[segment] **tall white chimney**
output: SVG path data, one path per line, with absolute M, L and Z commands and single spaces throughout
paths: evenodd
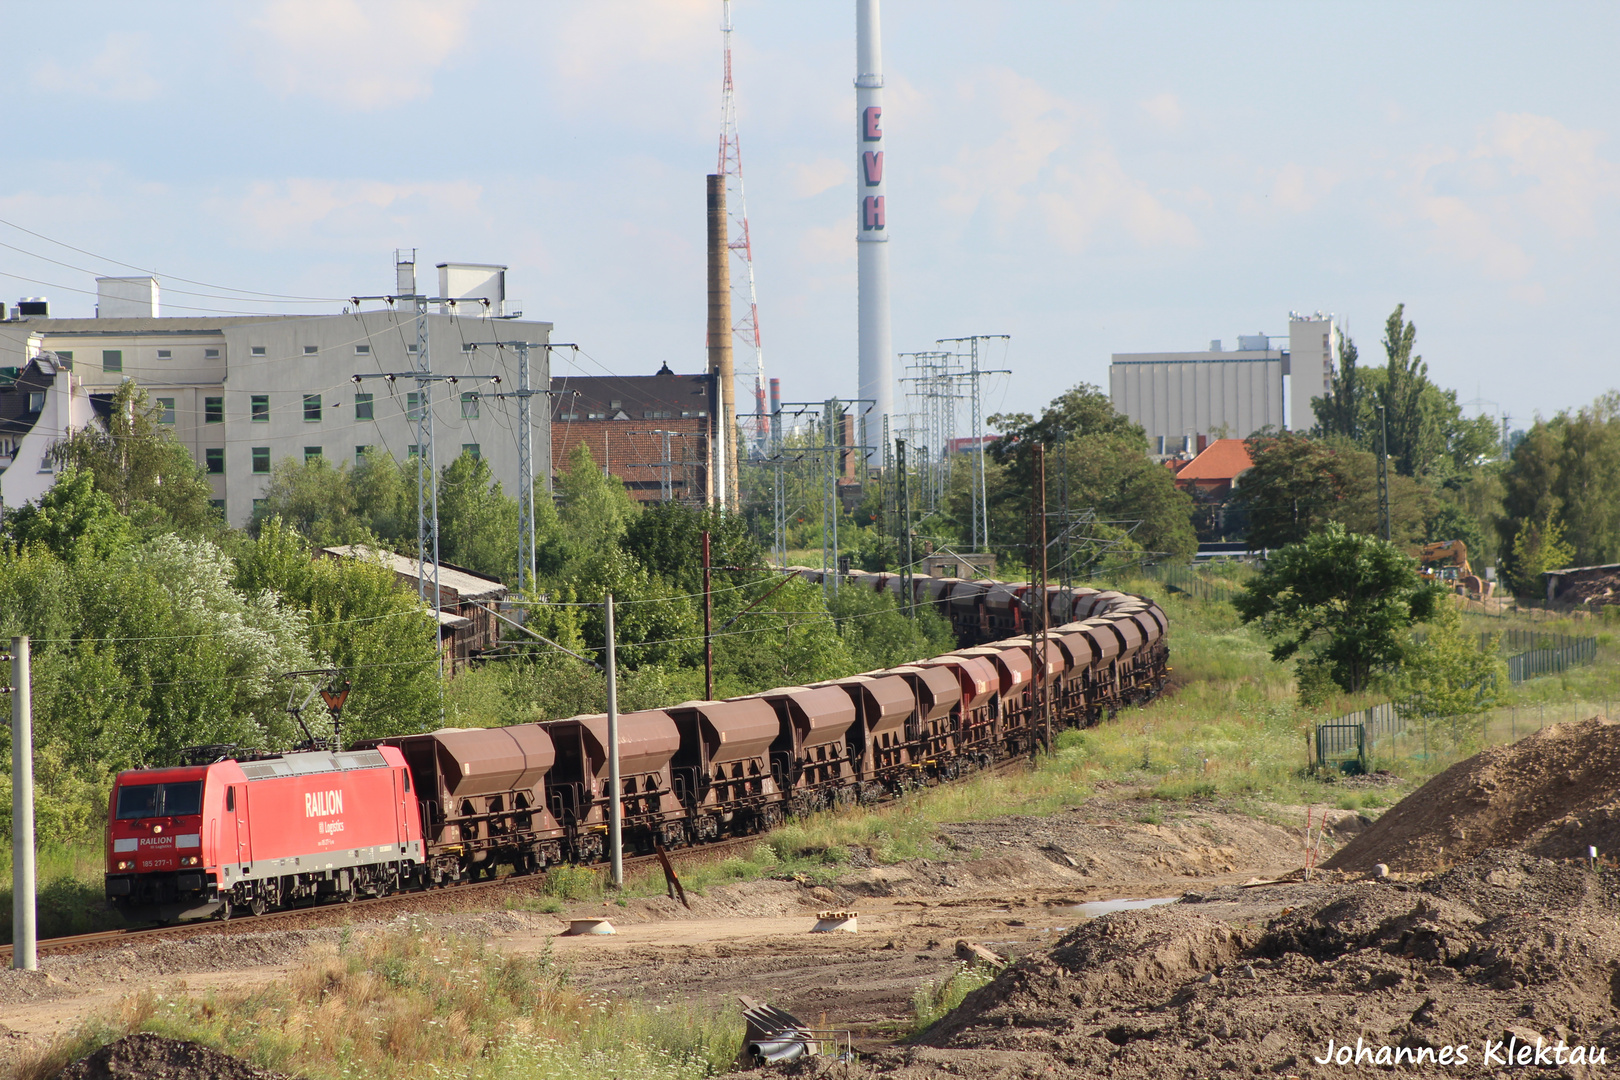
M 858 397 L 875 401 L 861 428 L 861 443 L 872 448 L 881 437 L 883 417 L 893 414 L 893 385 L 889 290 L 882 103 L 882 72 L 879 0 L 857 0 L 857 111 L 858 273 Z

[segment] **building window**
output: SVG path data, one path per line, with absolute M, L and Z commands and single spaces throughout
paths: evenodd
M 463 454 L 470 454 L 473 459 L 477 460 L 481 459 L 481 449 L 480 444 L 473 443 L 461 444 L 461 449 Z
M 610 409 L 616 411 L 621 409 L 622 405 L 622 400 L 618 399 L 612 399 L 610 402 Z
M 205 348 L 204 353 L 204 357 L 207 359 L 216 359 L 220 358 L 220 350 L 217 348 Z
M 266 474 L 270 472 L 270 447 L 253 447 L 251 451 L 251 471 L 256 474 Z
M 205 397 L 205 424 L 216 424 L 224 422 L 224 406 L 222 397 Z
M 368 344 L 355 344 L 354 349 L 356 355 L 371 355 L 371 346 Z
M 122 350 L 103 350 L 103 371 L 109 373 L 120 373 L 123 369 Z
M 28 393 L 28 412 L 41 412 L 43 409 L 45 396 L 44 392 L 37 391 Z
M 419 444 L 409 444 L 407 448 L 407 454 L 408 460 L 413 461 L 419 457 Z
M 357 465 L 363 463 L 371 450 L 371 444 L 369 444 L 355 446 L 355 460 Z
M 210 507 L 218 512 L 222 515 L 226 512 L 226 501 L 223 499 L 211 499 L 209 502 Z
M 172 351 L 168 349 L 158 349 L 156 355 L 158 360 L 167 360 L 172 359 Z
M 268 395 L 252 395 L 250 401 L 250 416 L 252 422 L 268 422 L 270 418 L 270 408 Z
M 416 355 L 418 352 L 418 346 L 415 344 L 407 344 L 407 353 L 411 355 Z
M 250 349 L 250 355 L 257 357 L 262 357 L 267 355 L 267 350 L 265 346 L 252 346 Z
M 54 472 L 54 464 L 49 453 L 42 457 L 38 472 L 42 474 L 49 474 Z
M 206 473 L 213 475 L 219 475 L 225 473 L 225 453 L 223 448 L 209 448 L 204 450 Z
M 477 392 L 463 392 L 461 396 L 461 415 L 463 419 L 475 419 L 480 417 L 480 399 L 481 395 Z
M 319 446 L 304 446 L 304 459 L 306 464 L 312 463 L 322 458 L 322 448 Z
M 61 360 L 71 364 L 74 355 L 72 350 L 58 350 L 55 355 Z
M 374 420 L 374 395 L 370 393 L 356 393 L 355 398 L 355 420 Z
M 317 355 L 319 351 L 319 347 L 314 345 L 305 345 L 302 350 L 304 355 Z
M 566 413 L 561 415 L 560 419 L 567 421 L 573 421 L 579 418 L 577 413 Z
M 407 392 L 407 417 L 412 420 L 420 418 L 422 411 L 422 396 L 421 392 Z
M 304 394 L 303 399 L 303 417 L 306 422 L 319 422 L 321 418 L 321 394 Z
M 159 414 L 158 418 L 159 424 L 173 425 L 175 421 L 175 399 L 171 397 L 160 397 L 156 399 Z
M 592 412 L 587 414 L 587 419 L 592 420 L 603 420 L 607 419 L 607 414 Z
M 265 498 L 255 498 L 251 500 L 254 513 L 256 515 L 262 507 L 264 507 L 267 501 Z

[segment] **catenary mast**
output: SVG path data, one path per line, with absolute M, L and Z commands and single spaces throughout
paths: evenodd
M 722 25 L 724 69 L 721 130 L 717 173 L 723 177 L 727 192 L 729 247 L 739 265 L 738 272 L 732 276 L 733 333 L 742 350 L 742 362 L 752 366 L 752 417 L 746 424 L 740 423 L 741 415 L 731 418 L 734 430 L 741 428 L 748 432 L 748 442 L 763 450 L 767 431 L 763 351 L 757 311 L 757 299 L 736 112 L 732 65 L 730 0 L 723 0 L 723 21 Z
M 891 339 L 883 134 L 881 42 L 879 0 L 857 0 L 857 70 L 855 82 L 857 106 L 858 277 L 858 398 L 874 402 L 862 425 L 860 445 L 873 448 L 884 417 L 892 415 Z

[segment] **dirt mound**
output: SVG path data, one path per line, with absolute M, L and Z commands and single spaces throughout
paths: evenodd
M 1493 747 L 1455 765 L 1398 803 L 1324 864 L 1328 868 L 1367 872 L 1380 862 L 1399 872 L 1433 872 L 1445 862 L 1462 862 L 1490 849 L 1518 849 L 1554 858 L 1584 857 L 1589 844 L 1608 854 L 1620 853 L 1620 725 L 1597 718 L 1551 727 L 1508 745 Z
M 256 1067 L 240 1059 L 198 1044 L 144 1033 L 126 1036 L 69 1065 L 57 1074 L 56 1080 L 283 1080 L 282 1076 Z
M 1580 1061 L 1602 1050 L 1610 1066 L 1620 1057 L 1620 922 L 1602 896 L 1574 895 L 1553 863 L 1528 857 L 1510 867 L 1494 854 L 1458 868 L 1432 885 L 1441 895 L 1406 886 L 1360 882 L 1324 888 L 1314 903 L 1288 910 L 1258 933 L 1176 906 L 1113 914 L 1081 926 L 1048 950 L 1017 962 L 922 1036 L 917 1046 L 883 1051 L 868 1061 L 881 1075 L 920 1076 L 946 1071 L 963 1078 L 1022 1075 L 1107 1076 L 1139 1080 L 1225 1073 L 1344 1077 L 1345 1064 L 1317 1064 L 1344 1045 L 1367 1047 L 1368 1068 L 1394 1064 L 1404 1048 L 1399 1071 L 1421 1076 L 1453 1076 L 1459 1065 L 1438 1056 L 1446 1046 L 1467 1055 L 1466 1071 L 1495 1076 L 1504 1040 L 1583 1048 Z M 1493 895 L 1505 867 L 1521 875 L 1517 911 L 1492 915 L 1464 898 Z M 1552 911 L 1538 907 L 1537 891 L 1565 897 Z M 1558 1075 L 1593 1075 L 1581 1067 Z M 1499 1057 L 1486 1058 L 1488 1039 Z

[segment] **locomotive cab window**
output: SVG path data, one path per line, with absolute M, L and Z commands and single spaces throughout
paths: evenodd
M 227 788 L 226 803 L 225 807 L 227 811 L 235 811 L 235 805 L 234 786 Z
M 118 820 L 130 820 L 166 816 L 196 815 L 201 811 L 202 781 L 192 781 L 167 784 L 126 786 L 120 787 L 116 815 Z
M 409 770 L 402 770 L 403 776 L 404 793 L 410 793 L 412 789 L 411 780 Z

